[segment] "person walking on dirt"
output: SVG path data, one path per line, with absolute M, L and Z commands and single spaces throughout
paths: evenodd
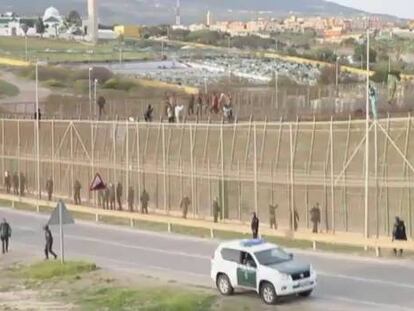
M 134 190 L 132 186 L 130 186 L 128 190 L 128 207 L 130 212 L 133 212 L 134 208 L 134 194 L 135 196 Z
M 123 187 L 121 183 L 122 182 L 118 182 L 116 190 L 116 195 L 118 206 L 118 210 L 121 211 L 122 209 L 122 201 Z
M 45 250 L 44 248 L 45 255 L 45 259 L 48 260 L 49 258 L 49 254 L 53 255 L 55 259 L 57 259 L 57 255 L 56 254 L 53 250 L 53 236 L 51 231 L 48 225 L 46 225 L 44 226 L 45 236 Z
M 20 176 L 20 195 L 23 196 L 24 196 L 26 188 L 26 178 L 25 176 L 21 171 Z
M 313 228 L 312 232 L 314 233 L 318 233 L 318 226 L 321 221 L 321 213 L 319 205 L 319 203 L 318 203 L 311 209 L 310 213 L 311 217 L 311 221 L 313 224 Z
M 4 176 L 4 182 L 7 194 L 8 193 L 10 193 L 11 185 L 11 177 L 9 171 L 6 170 Z
M 47 180 L 46 184 L 46 188 L 48 196 L 48 200 L 51 201 L 52 199 L 54 184 L 53 185 L 53 180 L 51 177 Z
M 17 173 L 18 172 L 15 172 L 12 179 L 13 179 L 13 191 L 15 195 L 19 195 L 19 177 Z
M 187 215 L 189 207 L 191 203 L 190 197 L 186 196 L 182 199 L 180 206 L 182 210 L 182 216 L 185 220 L 187 217 Z
M 256 214 L 255 211 L 252 216 L 251 227 L 253 239 L 258 239 L 259 233 L 259 219 Z
M 80 205 L 81 203 L 81 198 L 80 194 L 81 188 L 81 182 L 80 184 L 79 180 L 75 180 L 74 187 L 74 201 L 75 205 Z
M 110 190 L 108 186 L 107 186 L 104 191 L 103 205 L 103 209 L 109 209 Z
M 110 182 L 109 189 L 109 209 L 111 210 L 115 210 L 115 202 L 116 194 L 115 185 L 111 183 Z
M 4 217 L 2 223 L 0 223 L 0 237 L 2 244 L 2 254 L 8 253 L 9 244 L 9 240 L 11 237 L 11 227 Z
M 148 204 L 150 199 L 149 195 L 146 191 L 145 188 L 142 193 L 140 198 L 141 204 L 141 212 L 144 214 L 148 214 Z
M 273 229 L 273 227 L 276 231 L 278 227 L 276 216 L 276 211 L 278 207 L 278 205 L 269 205 L 269 214 L 270 228 Z
M 293 225 L 294 231 L 297 231 L 298 229 L 298 225 L 300 218 L 299 219 L 299 214 L 296 208 L 294 208 L 293 221 Z M 292 213 L 290 210 L 290 216 L 289 221 L 291 225 L 292 217 Z
M 396 217 L 394 226 L 393 231 L 393 236 L 392 241 L 407 241 L 406 228 L 404 222 L 398 217 Z M 403 249 L 398 249 L 400 250 L 394 249 L 394 252 L 395 256 L 402 256 L 403 253 Z
M 214 223 L 217 223 L 219 218 L 220 212 L 221 214 L 221 210 L 220 207 L 218 203 L 218 199 L 216 198 L 213 202 L 213 213 Z

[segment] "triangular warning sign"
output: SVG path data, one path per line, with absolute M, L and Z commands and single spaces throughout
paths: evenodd
M 99 173 L 97 173 L 94 178 L 90 186 L 90 191 L 97 191 L 106 189 L 106 186 L 102 178 Z
M 52 213 L 48 222 L 48 225 L 59 225 L 60 223 L 60 214 L 62 218 L 62 223 L 63 225 L 68 224 L 73 224 L 75 223 L 73 218 L 69 211 L 67 209 L 65 204 L 61 199 Z

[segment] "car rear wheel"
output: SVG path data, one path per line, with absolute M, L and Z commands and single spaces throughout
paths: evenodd
M 299 296 L 304 297 L 308 297 L 312 294 L 312 290 L 307 290 L 309 291 L 302 292 L 298 294 Z
M 264 302 L 265 303 L 269 305 L 273 305 L 276 304 L 277 300 L 277 295 L 273 285 L 271 283 L 265 282 L 267 283 L 263 283 L 260 289 L 260 295 L 262 299 Z
M 228 296 L 233 294 L 234 290 L 227 275 L 223 274 L 220 274 L 217 278 L 216 284 L 219 291 L 222 295 Z

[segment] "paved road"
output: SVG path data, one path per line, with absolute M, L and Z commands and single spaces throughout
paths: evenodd
M 81 222 L 65 228 L 66 257 L 71 258 L 92 260 L 102 267 L 121 272 L 155 275 L 195 285 L 212 286 L 209 276 L 210 259 L 218 242 L 174 235 L 151 233 L 125 228 Z M 299 259 L 310 262 L 319 273 L 319 285 L 314 295 L 308 300 L 291 299 L 276 308 L 279 310 L 391 310 L 414 310 L 414 264 L 407 260 L 382 260 L 331 254 L 296 251 L 296 255 Z M 27 251 L 42 259 L 43 236 L 41 228 L 47 220 L 46 216 L 20 212 L 0 208 L 0 218 L 6 217 L 13 227 L 12 248 Z M 56 243 L 55 248 L 59 250 L 58 228 L 53 228 Z M 257 299 L 253 294 L 250 299 Z

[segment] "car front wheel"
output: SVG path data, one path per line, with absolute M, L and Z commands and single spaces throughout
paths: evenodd
M 233 288 L 227 275 L 223 274 L 220 274 L 217 278 L 216 284 L 218 289 L 221 294 L 227 296 L 233 294 L 234 289 Z
M 299 296 L 304 297 L 308 297 L 312 294 L 312 290 L 308 290 L 310 291 L 307 291 L 299 293 Z
M 260 295 L 262 299 L 265 303 L 269 305 L 273 305 L 276 304 L 277 300 L 277 295 L 273 285 L 270 283 L 267 282 L 263 284 L 260 289 Z

